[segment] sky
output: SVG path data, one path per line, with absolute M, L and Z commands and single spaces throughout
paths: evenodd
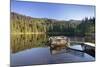
M 85 5 L 80 5 L 66 4 L 48 3 L 34 2 L 19 1 L 11 0 L 11 12 L 15 12 L 23 15 L 30 16 L 34 18 L 47 18 L 51 19 L 64 20 L 69 20 L 73 19 L 74 20 L 81 20 L 86 17 L 90 18 L 95 17 L 95 6 Z

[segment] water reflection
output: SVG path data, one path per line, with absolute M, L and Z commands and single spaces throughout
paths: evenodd
M 44 34 L 35 35 L 31 34 L 22 34 L 18 35 L 11 35 L 11 49 L 12 53 L 14 53 L 24 50 L 32 48 L 40 47 L 44 47 L 47 40 L 47 36 Z
M 61 52 L 60 53 L 52 54 L 50 52 L 50 48 L 46 48 L 48 47 L 44 48 L 34 48 L 27 50 L 23 51 L 13 54 L 11 54 L 11 64 L 12 66 L 16 66 L 31 65 L 44 64 L 48 64 L 63 63 L 75 62 L 90 61 L 94 61 L 95 60 L 94 57 L 91 56 L 85 53 L 77 51 L 71 50 L 69 49 L 66 53 L 66 50 L 64 49 L 60 50 Z
M 48 36 L 45 34 L 15 34 L 17 35 L 13 34 L 11 36 L 11 51 L 12 53 L 16 53 L 20 51 L 26 50 L 27 49 L 40 47 L 44 47 L 48 44 L 46 44 L 49 36 Z M 80 37 L 70 37 L 70 40 L 73 41 L 84 41 L 84 38 Z M 62 47 L 56 47 L 55 49 L 60 51 L 60 49 L 64 48 Z
M 53 49 L 49 47 L 46 47 L 46 44 L 48 40 L 48 36 L 44 34 L 38 35 L 28 34 L 24 34 L 18 35 L 18 34 L 16 35 L 11 35 L 11 52 L 12 50 L 11 57 L 11 65 L 14 66 L 30 65 L 43 64 L 49 64 L 62 63 L 73 62 L 88 61 L 94 61 L 95 59 L 95 58 L 86 53 L 82 52 L 82 49 L 81 44 L 75 44 L 71 43 L 70 48 L 69 50 L 69 48 L 65 48 L 62 46 L 53 48 Z M 79 40 L 81 40 L 80 38 Z M 40 48 L 41 47 L 43 48 Z
M 69 47 L 66 48 L 60 47 L 53 48 L 55 49 L 50 48 L 50 54 L 53 55 L 66 53 L 69 53 L 75 56 L 82 56 L 80 57 L 84 56 L 84 52 L 82 48 L 81 43 L 80 45 L 78 44 L 73 44 L 75 45 L 72 44 L 69 49 Z

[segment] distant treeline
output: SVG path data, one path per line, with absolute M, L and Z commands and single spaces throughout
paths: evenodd
M 94 35 L 95 31 L 95 17 L 91 18 L 83 18 L 83 20 L 68 20 L 70 21 L 61 20 L 63 21 L 59 20 L 52 19 L 42 18 L 34 18 L 27 16 L 22 15 L 12 12 L 11 13 L 11 33 L 14 34 L 27 34 L 25 33 L 30 34 L 41 34 L 56 35 L 60 35 L 75 36 L 89 36 Z

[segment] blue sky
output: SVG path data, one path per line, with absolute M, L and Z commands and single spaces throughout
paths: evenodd
M 65 4 L 56 4 L 52 3 L 51 5 L 51 3 L 47 3 L 33 2 L 25 2 L 21 1 L 23 2 L 19 1 L 11 0 L 11 12 L 14 12 L 28 16 L 34 17 L 37 18 L 46 18 L 53 19 L 64 20 L 68 20 L 72 19 L 79 20 L 83 19 L 85 17 L 89 17 L 87 18 L 94 17 L 95 17 L 95 6 L 83 5 L 79 5 Z

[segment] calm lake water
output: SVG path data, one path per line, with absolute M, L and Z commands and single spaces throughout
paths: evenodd
M 48 64 L 63 63 L 75 62 L 88 61 L 94 61 L 95 59 L 95 58 L 91 56 L 86 53 L 82 52 L 69 49 L 53 50 L 49 50 L 51 49 L 47 46 L 46 45 L 48 38 L 48 36 L 43 34 L 39 35 L 31 35 L 27 34 L 25 35 L 12 35 L 11 38 L 11 64 L 12 66 L 16 66 L 31 65 L 44 64 Z M 75 49 L 82 50 L 82 46 L 81 48 L 80 44 L 74 44 L 71 46 L 70 47 Z M 71 38 L 71 40 L 84 41 L 84 39 L 82 38 Z
M 24 34 L 26 35 L 23 34 L 21 35 L 11 35 L 11 49 L 12 53 L 16 53 L 27 49 L 41 47 L 46 47 L 45 43 L 47 42 L 47 36 L 43 34 L 38 35 L 28 34 Z

